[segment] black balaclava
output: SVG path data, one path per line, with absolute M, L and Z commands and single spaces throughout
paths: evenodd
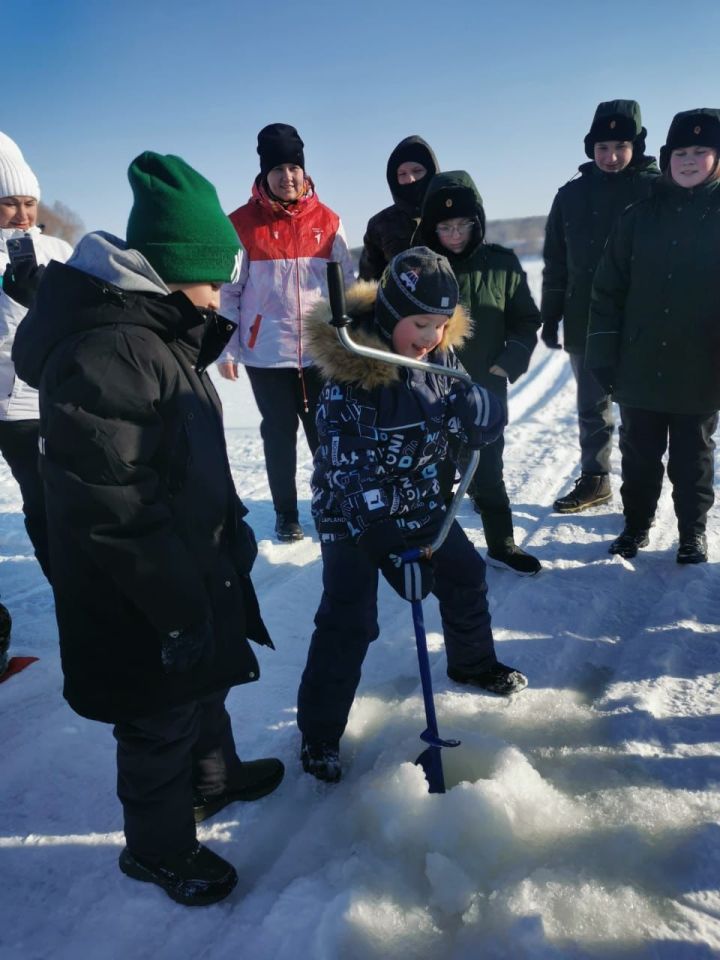
M 425 140 L 415 134 L 404 139 L 394 148 L 388 160 L 386 175 L 391 194 L 396 205 L 411 216 L 419 217 L 421 205 L 430 180 L 440 170 L 434 153 Z M 397 171 L 400 164 L 409 161 L 420 163 L 426 168 L 427 172 L 423 178 L 415 183 L 400 185 L 397 180 Z

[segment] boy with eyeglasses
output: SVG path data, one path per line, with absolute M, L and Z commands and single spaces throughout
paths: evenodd
M 447 257 L 459 284 L 460 301 L 473 319 L 473 333 L 458 350 L 458 355 L 474 381 L 494 392 L 502 401 L 507 415 L 507 386 L 527 371 L 536 343 L 540 317 L 518 259 L 511 249 L 485 242 L 485 215 L 481 197 L 470 175 L 463 170 L 436 174 L 428 186 L 414 243 L 423 244 Z M 484 449 L 478 469 L 469 491 L 476 511 L 481 516 L 487 545 L 487 563 L 509 569 L 522 576 L 535 575 L 541 568 L 540 562 L 516 545 L 510 504 L 503 478 L 503 437 Z

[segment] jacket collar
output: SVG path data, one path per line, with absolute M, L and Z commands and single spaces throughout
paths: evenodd
M 318 301 L 306 318 L 306 330 L 308 349 L 324 377 L 342 383 L 357 383 L 366 390 L 387 386 L 398 381 L 400 366 L 359 356 L 348 351 L 338 339 L 336 330 L 331 324 L 332 313 L 328 301 Z M 349 331 L 353 339 L 361 345 L 376 348 L 393 355 L 390 345 L 377 333 L 374 322 L 374 309 L 377 292 L 377 283 L 360 281 L 348 289 L 346 298 L 348 315 L 354 319 Z M 458 306 L 446 326 L 441 343 L 430 359 L 436 361 L 436 355 L 446 353 L 450 347 L 459 347 L 471 333 L 470 319 L 464 309 Z

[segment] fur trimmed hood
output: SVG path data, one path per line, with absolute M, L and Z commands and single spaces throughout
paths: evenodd
M 347 350 L 338 338 L 336 330 L 330 323 L 332 315 L 329 302 L 321 299 L 312 309 L 306 318 L 306 343 L 308 350 L 324 377 L 342 383 L 357 383 L 365 390 L 388 386 L 398 380 L 400 368 L 396 365 L 356 355 Z M 359 344 L 385 351 L 389 356 L 393 355 L 390 345 L 377 332 L 374 321 L 374 308 L 378 286 L 376 282 L 358 281 L 346 292 L 346 309 L 353 322 L 348 328 L 352 338 Z M 441 342 L 431 356 L 461 346 L 471 333 L 471 321 L 465 310 L 459 304 L 447 323 Z

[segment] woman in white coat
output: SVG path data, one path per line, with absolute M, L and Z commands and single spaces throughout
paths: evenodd
M 36 225 L 40 192 L 37 179 L 14 141 L 0 132 L 0 274 L 2 281 L 0 292 L 0 451 L 21 489 L 26 528 L 37 558 L 46 577 L 50 580 L 43 487 L 38 468 L 39 413 L 37 392 L 17 378 L 11 356 L 12 347 L 17 329 L 32 302 L 44 268 L 52 260 L 67 261 L 73 249 L 65 241 L 45 235 Z M 14 271 L 8 256 L 8 240 L 28 236 L 32 239 L 37 266 L 27 265 Z

